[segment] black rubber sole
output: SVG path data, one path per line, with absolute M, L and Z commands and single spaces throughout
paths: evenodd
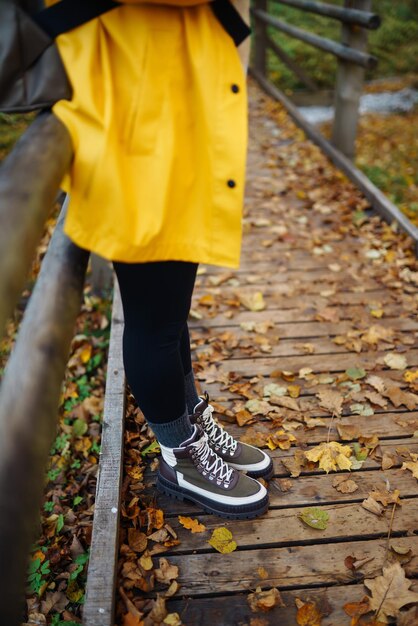
M 217 515 L 224 518 L 231 519 L 251 519 L 259 516 L 265 513 L 268 509 L 269 503 L 269 499 L 267 495 L 257 503 L 247 505 L 233 506 L 219 503 L 215 503 L 211 500 L 192 492 L 188 491 L 176 484 L 169 481 L 158 472 L 156 485 L 157 489 L 162 492 L 181 501 L 190 501 L 201 506 L 206 512 Z

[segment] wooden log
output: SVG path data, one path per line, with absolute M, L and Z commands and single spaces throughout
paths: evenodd
M 369 29 L 377 29 L 381 24 L 381 20 L 380 16 L 367 10 L 360 10 L 356 8 L 342 7 L 337 6 L 326 3 L 318 2 L 310 0 L 275 0 L 275 3 L 287 5 L 305 11 L 339 20 L 344 23 L 359 25 Z
M 269 95 L 281 102 L 297 125 L 306 133 L 307 137 L 317 144 L 328 157 L 362 192 L 369 201 L 372 207 L 388 222 L 396 221 L 401 229 L 411 237 L 414 243 L 417 254 L 418 252 L 418 228 L 389 200 L 385 194 L 372 183 L 363 172 L 356 168 L 350 160 L 321 135 L 301 114 L 293 103 L 276 87 L 254 68 L 249 71 Z
M 292 71 L 307 88 L 313 91 L 317 91 L 318 88 L 316 84 L 302 68 L 302 67 L 295 62 L 285 51 L 279 44 L 269 37 L 267 35 L 267 45 L 284 64 Z
M 364 67 L 358 66 L 339 58 L 335 95 L 335 109 L 331 143 L 349 159 L 353 161 L 355 154 L 355 145 L 359 115 L 360 98 L 363 91 L 365 72 Z M 367 49 L 367 31 L 351 24 L 342 23 L 341 40 L 344 45 L 365 53 Z M 368 11 L 372 5 L 372 0 L 345 0 L 345 6 Z
M 361 66 L 368 69 L 372 69 L 376 66 L 378 61 L 376 57 L 347 47 L 332 40 L 311 33 L 282 21 L 263 10 L 255 9 L 252 12 L 257 21 L 269 25 L 282 32 L 315 47 L 330 53 L 339 58 Z
M 259 20 L 255 23 L 254 30 L 254 66 L 261 75 L 265 76 L 267 68 L 267 31 L 266 24 Z M 267 9 L 267 0 L 255 0 L 255 7 L 265 13 Z
M 1 270 L 0 293 L 0 329 L 2 333 L 7 319 L 12 313 L 16 302 L 22 290 L 37 245 L 41 237 L 46 219 L 55 199 L 62 177 L 69 166 L 72 156 L 72 147 L 69 132 L 59 119 L 46 112 L 38 117 L 18 142 L 0 168 L 0 264 Z
M 44 486 L 44 476 L 50 448 L 56 432 L 57 409 L 76 316 L 79 312 L 88 257 L 88 252 L 75 246 L 63 232 L 64 213 L 62 212 L 43 262 L 40 274 L 23 319 L 17 341 L 6 368 L 2 384 L 0 399 L 0 553 L 0 615 L 7 626 L 18 626 L 22 620 L 22 606 L 30 546 L 39 533 L 39 509 Z M 35 158 L 32 166 L 38 171 Z
M 83 609 L 83 626 L 112 626 L 114 622 L 114 607 L 118 550 L 118 542 L 120 511 L 120 499 L 123 463 L 123 441 L 126 393 L 125 392 L 125 377 L 122 354 L 123 314 L 118 285 L 115 281 L 112 321 L 108 361 L 99 471 L 97 483 L 93 524 L 93 531 L 88 571 L 85 603 Z

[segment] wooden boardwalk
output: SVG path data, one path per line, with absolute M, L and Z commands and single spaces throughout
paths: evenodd
M 179 567 L 180 592 L 167 604 L 170 611 L 177 611 L 186 626 L 231 625 L 296 625 L 296 600 L 316 602 L 322 615 L 322 626 L 350 625 L 350 617 L 342 610 L 346 602 L 359 602 L 367 591 L 361 580 L 379 575 L 387 557 L 387 538 L 393 506 L 389 504 L 381 516 L 368 512 L 361 504 L 373 489 L 399 489 L 402 504 L 394 513 L 390 543 L 411 552 L 404 567 L 409 578 L 418 576 L 418 499 L 417 480 L 401 467 L 409 452 L 418 453 L 418 406 L 410 396 L 409 407 L 371 393 L 377 390 L 364 377 L 354 380 L 343 373 L 349 368 L 360 368 L 383 379 L 387 386 L 409 389 L 402 369 L 390 369 L 383 360 L 390 353 L 407 359 L 407 372 L 418 369 L 417 265 L 409 249 L 409 241 L 373 216 L 359 226 L 353 225 L 353 213 L 367 207 L 360 194 L 335 170 L 278 108 L 252 85 L 250 89 L 251 117 L 244 242 L 241 268 L 237 272 L 205 267 L 200 270 L 194 298 L 191 326 L 198 376 L 211 399 L 224 414 L 229 431 L 239 437 L 255 430 L 270 434 L 282 428 L 297 439 L 289 449 L 271 451 L 276 471 L 269 488 L 271 505 L 268 513 L 258 520 L 233 522 L 205 514 L 196 507 L 158 495 L 157 502 L 181 542 L 163 555 Z M 328 439 L 342 442 L 351 445 L 360 438 L 377 436 L 380 444 L 350 476 L 359 487 L 353 493 L 340 493 L 333 484 L 336 472 L 325 473 L 312 463 L 302 468 L 300 476 L 290 478 L 289 461 Z M 269 407 L 279 415 L 272 431 L 271 413 L 257 416 L 250 426 L 238 427 L 234 415 L 251 399 L 263 400 L 263 390 L 270 382 L 288 389 L 298 406 L 292 406 L 289 393 L 286 406 Z M 209 530 L 227 525 L 239 547 L 230 554 L 218 554 L 206 543 L 211 533 L 192 534 L 179 524 L 178 515 L 197 517 Z M 247 600 L 249 590 L 278 588 L 287 607 L 277 607 L 266 613 L 251 613 Z M 300 520 L 299 513 L 312 506 L 328 511 L 329 521 L 325 530 L 311 529 Z M 319 393 L 326 389 L 346 395 L 341 416 L 333 417 L 320 403 Z M 266 307 L 258 312 L 242 304 L 261 291 Z M 347 567 L 349 556 L 365 562 L 359 569 Z M 382 455 L 391 466 L 382 471 Z M 375 443 L 359 439 L 372 450 Z

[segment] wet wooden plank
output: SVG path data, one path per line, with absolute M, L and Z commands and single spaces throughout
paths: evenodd
M 369 559 L 360 572 L 366 577 L 378 574 L 386 558 L 386 538 L 363 541 L 350 541 L 347 535 L 347 541 L 330 544 L 322 543 L 315 545 L 295 546 L 237 551 L 229 554 L 212 553 L 188 554 L 187 557 L 171 555 L 170 562 L 180 566 L 180 574 L 178 579 L 184 595 L 196 596 L 204 594 L 238 592 L 253 589 L 261 583 L 257 569 L 263 566 L 269 575 L 263 582 L 264 587 L 277 586 L 282 589 L 313 585 L 319 586 L 355 582 L 355 578 L 352 572 L 345 567 L 344 559 L 351 554 L 359 559 Z M 411 560 L 405 567 L 408 576 L 414 577 L 418 576 L 418 537 L 396 537 L 396 545 L 411 551 L 414 555 Z
M 173 553 L 178 554 L 184 551 L 196 553 L 214 551 L 207 542 L 215 528 L 221 524 L 230 529 L 236 542 L 240 549 L 252 550 L 261 547 L 270 548 L 288 545 L 302 545 L 333 542 L 337 540 L 358 540 L 362 538 L 368 539 L 387 536 L 392 507 L 388 507 L 386 513 L 379 517 L 365 510 L 360 503 L 343 503 L 339 504 L 323 504 L 320 511 L 326 511 L 330 517 L 326 530 L 313 529 L 302 522 L 298 517 L 307 507 L 295 507 L 287 509 L 271 509 L 263 516 L 254 520 L 231 521 L 223 520 L 213 515 L 199 515 L 199 521 L 206 526 L 207 531 L 200 533 L 193 533 L 183 528 L 176 517 L 169 521 L 178 536 L 181 543 L 173 548 Z M 392 538 L 400 534 L 413 533 L 416 529 L 416 521 L 418 517 L 418 499 L 402 499 L 402 506 L 395 512 L 392 530 Z M 239 561 L 239 553 L 236 560 Z M 418 548 L 418 537 L 416 545 Z
M 322 609 L 323 617 L 320 626 L 348 626 L 350 619 L 343 609 L 344 604 L 351 602 L 360 602 L 367 590 L 361 583 L 347 586 L 323 587 L 315 589 L 301 589 L 281 592 L 282 599 L 286 607 L 276 607 L 267 613 L 252 613 L 249 607 L 246 593 L 229 596 L 219 596 L 208 598 L 202 598 L 188 597 L 183 600 L 171 600 L 168 605 L 170 611 L 179 613 L 184 623 L 190 625 L 216 624 L 218 626 L 245 625 L 250 624 L 250 620 L 258 618 L 264 620 L 263 625 L 268 626 L 295 626 L 297 609 L 295 602 L 297 598 L 305 602 L 314 602 Z M 418 583 L 414 583 L 411 589 L 418 592 Z M 265 589 L 264 581 L 260 580 L 260 586 Z

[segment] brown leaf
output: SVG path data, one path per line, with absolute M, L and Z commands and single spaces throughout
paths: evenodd
M 399 463 L 399 457 L 396 453 L 392 453 L 384 451 L 382 458 L 381 465 L 382 470 L 386 470 L 391 468 Z
M 273 588 L 268 590 L 263 590 L 259 587 L 257 587 L 256 591 L 252 593 L 247 596 L 247 601 L 252 612 L 268 612 L 276 606 L 285 607 L 285 605 L 277 588 Z
M 128 528 L 128 544 L 130 548 L 136 552 L 142 552 L 146 549 L 148 540 L 146 535 L 142 532 L 137 529 L 133 528 Z
M 319 399 L 321 407 L 329 411 L 333 415 L 340 416 L 342 411 L 343 397 L 339 392 L 327 389 L 319 391 L 316 395 Z
M 397 626 L 417 626 L 418 622 L 418 605 L 399 615 L 397 622 Z
M 390 617 L 396 617 L 403 606 L 416 602 L 418 602 L 418 593 L 410 591 L 411 582 L 406 578 L 405 573 L 400 564 L 397 562 L 389 565 L 383 568 L 383 575 L 373 579 L 368 579 L 364 580 L 364 584 L 371 591 L 370 606 L 371 610 L 378 611 L 376 618 L 381 620 Z
M 367 510 L 372 513 L 378 516 L 382 515 L 383 511 L 384 510 L 382 505 L 380 504 L 375 500 L 369 496 L 369 497 L 362 502 L 362 506 Z
M 159 559 L 159 563 L 160 567 L 154 570 L 155 576 L 157 581 L 165 584 L 170 585 L 171 581 L 177 578 L 179 574 L 178 567 L 170 564 L 166 558 L 163 557 Z
M 299 405 L 295 398 L 284 396 L 280 396 L 272 395 L 269 400 L 270 404 L 290 409 L 294 411 L 300 411 Z
M 286 458 L 282 458 L 281 462 L 285 468 L 290 474 L 291 477 L 295 478 L 299 476 L 302 470 L 306 464 L 306 460 L 303 450 L 297 449 L 293 457 Z
M 338 476 L 334 478 L 332 485 L 336 488 L 336 490 L 344 494 L 349 493 L 353 493 L 358 490 L 359 487 L 355 481 L 350 479 L 346 476 L 342 477 Z M 340 479 L 343 478 L 343 480 Z
M 359 437 L 360 433 L 358 429 L 355 425 L 349 424 L 343 425 L 345 424 L 337 424 L 337 430 L 341 439 L 344 441 L 348 441 L 356 439 Z

